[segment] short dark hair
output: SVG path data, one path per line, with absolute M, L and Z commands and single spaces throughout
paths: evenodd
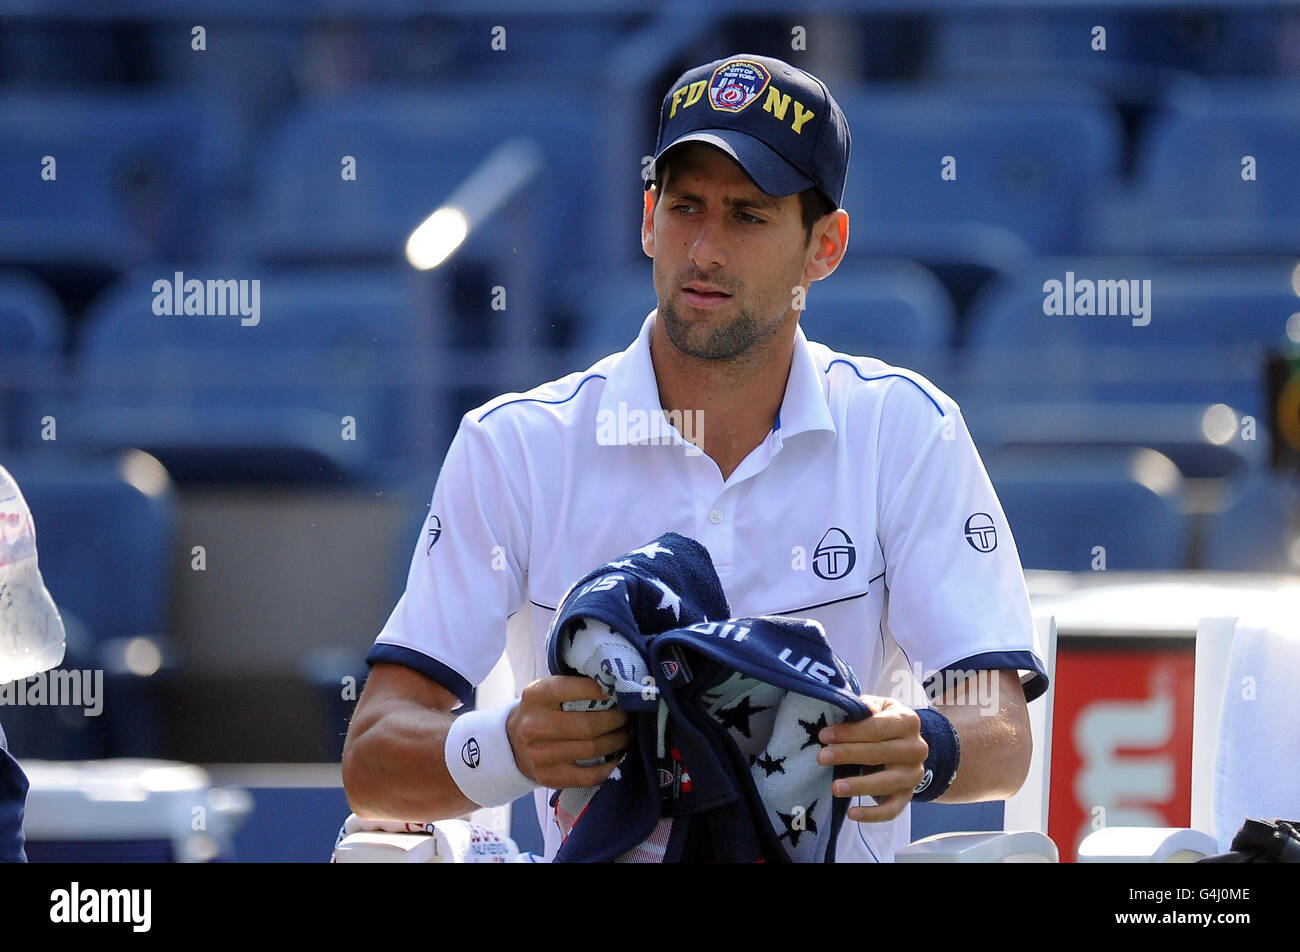
M 815 187 L 798 192 L 802 224 L 805 231 L 805 242 L 811 242 L 813 228 L 820 219 L 836 210 L 836 205 Z M 658 162 L 656 184 L 660 186 L 666 181 L 669 164 L 669 156 Z M 656 195 L 656 203 L 658 199 L 658 189 Z
M 823 217 L 836 210 L 836 205 L 816 188 L 809 188 L 799 193 L 802 223 L 806 234 L 806 242 L 811 240 L 813 227 Z

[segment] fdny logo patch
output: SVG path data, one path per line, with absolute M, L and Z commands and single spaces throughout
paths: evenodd
M 718 67 L 711 77 L 708 89 L 709 101 L 714 110 L 735 113 L 739 112 L 756 100 L 767 87 L 771 79 L 770 73 L 760 64 L 745 60 L 731 60 Z
M 851 539 L 844 530 L 837 527 L 830 527 L 815 550 L 812 565 L 814 573 L 822 579 L 831 580 L 842 578 L 851 572 L 856 563 L 856 550 Z

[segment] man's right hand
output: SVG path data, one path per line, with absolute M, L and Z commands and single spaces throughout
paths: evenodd
M 605 781 L 617 765 L 617 756 L 599 765 L 581 767 L 574 762 L 610 755 L 626 749 L 631 744 L 631 729 L 627 713 L 616 709 L 605 711 L 565 711 L 560 707 L 566 701 L 607 699 L 600 686 L 591 678 L 576 676 L 548 676 L 526 686 L 517 705 L 507 718 L 506 729 L 518 769 L 526 776 L 544 786 L 555 789 L 598 786 Z

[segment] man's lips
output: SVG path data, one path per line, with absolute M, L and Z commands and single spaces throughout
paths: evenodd
M 695 283 L 682 287 L 682 296 L 686 303 L 697 308 L 706 309 L 721 306 L 730 300 L 732 296 L 710 285 Z

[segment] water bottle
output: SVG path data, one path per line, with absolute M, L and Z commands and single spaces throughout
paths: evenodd
M 18 486 L 4 467 L 0 465 L 0 684 L 27 678 L 62 663 L 65 647 L 65 631 L 63 621 L 42 579 L 38 566 L 34 521 Z

